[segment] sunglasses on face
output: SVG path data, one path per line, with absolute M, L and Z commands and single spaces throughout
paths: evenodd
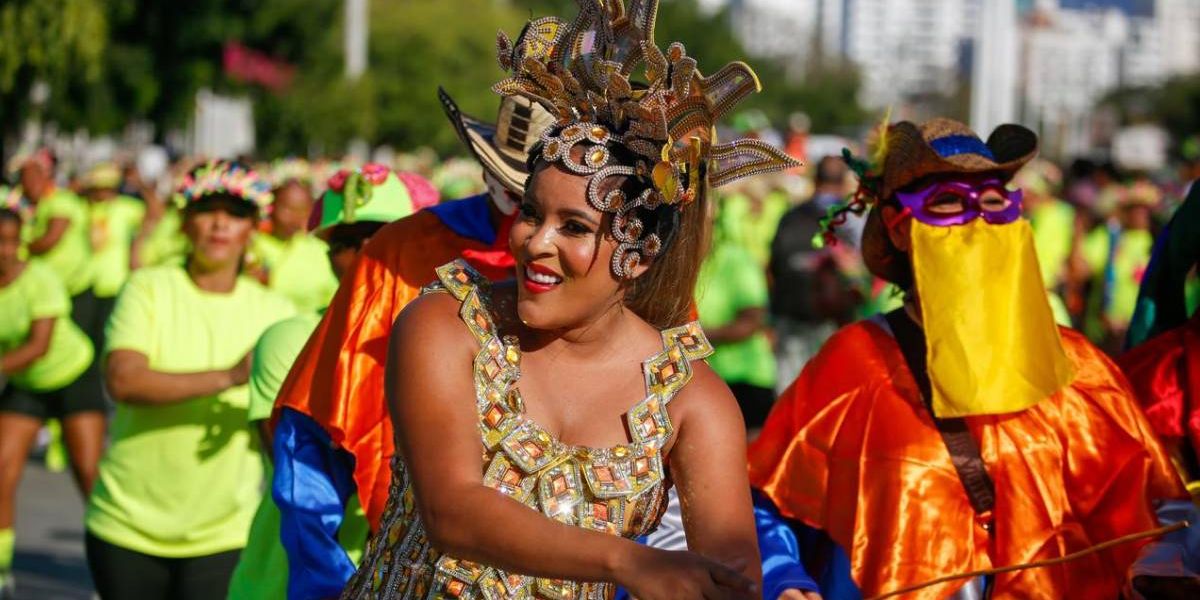
M 1008 224 L 1020 218 L 1022 210 L 1023 191 L 1007 189 L 1000 179 L 989 179 L 978 182 L 950 181 L 936 182 L 922 189 L 911 192 L 896 191 L 896 196 L 905 212 L 924 224 L 936 226 L 951 226 L 962 225 L 981 217 L 989 224 Z

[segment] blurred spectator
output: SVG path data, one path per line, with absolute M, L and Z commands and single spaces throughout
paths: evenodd
M 831 247 L 816 249 L 814 243 L 821 230 L 820 222 L 830 209 L 843 201 L 847 193 L 848 166 L 838 157 L 826 156 L 817 163 L 815 171 L 815 189 L 812 198 L 788 211 L 781 219 L 772 244 L 768 269 L 771 279 L 770 312 L 775 332 L 779 379 L 785 385 L 794 379 L 808 360 L 837 328 L 853 319 L 858 298 L 834 256 L 845 248 Z M 849 221 L 837 231 L 853 242 L 839 245 L 854 248 L 857 243 L 854 222 Z
M 1037 159 L 1027 164 L 1015 177 L 1013 183 L 1023 191 L 1025 212 L 1033 230 L 1034 242 L 1042 272 L 1043 281 L 1049 294 L 1051 306 L 1057 322 L 1068 327 L 1071 323 L 1071 317 L 1060 295 L 1067 275 L 1067 267 L 1074 243 L 1075 231 L 1075 210 L 1071 205 L 1058 198 L 1057 194 L 1062 180 L 1061 173 L 1056 166 L 1045 160 Z
M 704 330 L 716 350 L 708 362 L 717 374 L 728 384 L 740 406 L 748 429 L 758 429 L 765 420 L 775 399 L 776 369 L 769 341 L 765 329 L 768 299 L 766 276 L 761 266 L 748 250 L 738 243 L 735 233 L 737 213 L 726 210 L 723 202 L 716 211 L 713 247 L 702 265 L 697 286 L 697 307 Z
M 120 169 L 113 163 L 103 163 L 93 167 L 81 180 L 82 191 L 90 203 L 91 243 L 94 274 L 93 292 L 96 298 L 96 316 L 92 330 L 87 332 L 98 350 L 103 348 L 103 328 L 114 306 L 116 297 L 131 272 L 131 246 L 145 216 L 145 205 L 136 199 L 118 192 L 122 177 Z
M 782 216 L 790 207 L 788 196 L 777 176 L 759 176 L 745 180 L 720 201 L 723 224 L 727 228 L 725 241 L 739 245 L 746 250 L 761 268 L 765 268 L 770 258 L 770 249 Z
M 62 420 L 76 484 L 85 498 L 91 491 L 104 441 L 104 401 L 98 393 L 99 379 L 93 362 L 94 352 L 88 338 L 72 320 L 70 299 L 60 278 L 45 263 L 19 259 L 22 219 L 10 208 L 0 208 L 0 597 L 10 597 L 13 588 L 12 573 L 16 492 L 24 465 L 41 427 L 50 417 Z
M 1141 177 L 1128 186 L 1109 185 L 1107 189 L 1114 198 L 1114 212 L 1108 220 L 1088 233 L 1078 251 L 1092 281 L 1083 327 L 1086 334 L 1103 349 L 1112 354 L 1119 352 L 1136 305 L 1139 286 L 1149 261 L 1154 241 L 1151 229 L 1154 211 L 1160 207 L 1162 199 L 1160 190 L 1147 178 Z
M 336 290 L 338 281 L 329 267 L 326 257 L 328 248 L 325 242 L 308 234 L 305 228 L 313 205 L 313 199 L 308 185 L 300 179 L 290 178 L 276 188 L 269 218 L 269 231 L 255 236 L 251 251 L 254 274 L 272 290 L 288 298 L 301 313 L 309 313 L 325 306 Z
M 196 168 L 185 180 L 183 226 L 192 247 L 183 264 L 140 269 L 132 275 L 119 296 L 107 328 L 106 373 L 110 392 L 117 404 L 110 445 L 101 462 L 97 484 L 89 500 L 85 519 L 88 562 L 98 594 L 105 599 L 223 599 L 261 494 L 262 468 L 254 439 L 246 427 L 250 349 L 267 326 L 294 313 L 292 305 L 239 272 L 259 214 L 270 198 L 269 188 L 254 172 L 236 164 L 216 162 Z
M 90 226 L 87 204 L 73 193 L 55 185 L 55 159 L 48 150 L 39 150 L 21 162 L 20 181 L 23 194 L 34 207 L 32 222 L 27 224 L 25 239 L 29 254 L 42 260 L 62 281 L 71 297 L 72 307 L 72 319 L 86 332 L 94 331 L 96 316 L 95 297 L 91 288 L 93 280 L 93 264 L 91 259 Z

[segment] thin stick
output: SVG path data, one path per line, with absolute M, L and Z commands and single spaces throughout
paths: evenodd
M 873 597 L 868 600 L 881 600 L 917 591 L 932 586 L 963 579 L 970 579 L 1022 570 L 1052 566 L 1072 561 L 1088 555 L 1100 552 L 1119 545 L 1147 538 L 1156 537 L 1187 528 L 1191 525 L 1186 520 L 1170 525 L 1117 538 L 1065 556 L 1026 563 L 990 569 L 978 570 L 960 574 L 947 576 L 897 590 Z

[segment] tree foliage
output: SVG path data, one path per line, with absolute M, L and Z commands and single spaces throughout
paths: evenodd
M 42 24 L 43 32 L 73 27 L 70 34 L 27 36 L 55 58 L 24 61 L 52 74 L 53 89 L 46 116 L 68 128 L 85 127 L 96 133 L 115 133 L 133 118 L 153 122 L 159 134 L 188 124 L 197 90 L 204 88 L 253 97 L 260 151 L 265 155 L 337 152 L 354 138 L 404 149 L 429 145 L 444 154 L 461 151 L 453 130 L 447 126 L 435 90 L 444 85 L 466 112 L 489 119 L 499 104 L 489 87 L 503 76 L 494 58 L 494 38 L 499 28 L 514 36 L 531 16 L 574 14 L 577 0 L 370 0 L 368 71 L 355 82 L 343 77 L 343 0 L 17 0 L 0 8 L 0 20 L 11 12 L 63 16 L 63 24 Z M 857 104 L 858 76 L 852 69 L 837 67 L 811 69 L 803 82 L 789 82 L 780 66 L 751 58 L 765 89 L 741 108 L 759 108 L 778 124 L 797 109 L 809 113 L 817 132 L 860 122 L 863 115 Z M 657 36 L 660 45 L 681 40 L 709 73 L 729 61 L 748 59 L 721 11 L 713 15 L 701 10 L 696 0 L 662 0 Z M 232 40 L 296 67 L 296 76 L 289 90 L 280 94 L 231 81 L 222 71 L 222 48 Z M 0 95 L 16 43 L 0 28 Z

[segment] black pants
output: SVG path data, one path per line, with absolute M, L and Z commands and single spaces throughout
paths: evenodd
M 747 429 L 756 429 L 761 427 L 765 422 L 776 399 L 774 392 L 771 388 L 760 387 L 744 383 L 730 383 L 729 386 L 742 411 Z
M 88 532 L 86 536 L 86 549 L 88 565 L 99 597 L 104 600 L 226 600 L 231 577 L 240 556 L 240 550 L 189 558 L 166 558 L 153 556 L 120 547 L 100 539 Z

